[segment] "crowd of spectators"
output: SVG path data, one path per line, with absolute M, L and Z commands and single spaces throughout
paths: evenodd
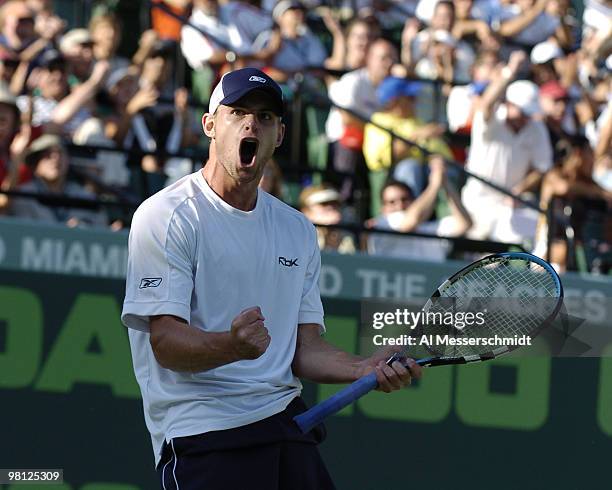
M 38 193 L 83 199 L 121 199 L 132 204 L 200 167 L 206 160 L 207 143 L 198 124 L 212 87 L 226 70 L 256 65 L 282 84 L 287 101 L 287 123 L 308 130 L 289 140 L 299 153 L 282 151 L 265 172 L 261 187 L 296 206 L 319 227 L 320 247 L 350 254 L 358 250 L 383 255 L 444 260 L 452 251 L 452 237 L 519 243 L 552 261 L 562 271 L 568 266 L 571 244 L 580 246 L 588 264 L 612 264 L 612 74 L 612 4 L 611 0 L 265 0 L 156 0 L 143 3 L 149 18 L 134 46 L 122 45 L 122 35 L 142 22 L 119 16 L 111 7 L 98 9 L 84 25 L 71 25 L 56 12 L 53 0 L 0 0 L 0 188 L 0 213 L 79 226 L 108 226 L 116 230 L 129 225 L 130 213 L 112 208 L 88 209 L 33 199 L 26 194 Z M 317 136 L 327 142 L 323 167 L 312 164 L 306 139 Z M 303 122 L 304 108 L 325 116 L 318 134 Z M 437 235 L 450 240 L 391 236 L 376 229 Z M 331 225 L 363 225 L 368 231 L 359 236 Z M 329 100 L 329 106 L 307 106 L 314 101 Z M 487 181 L 521 199 L 499 192 Z M 569 229 L 575 241 L 566 240 Z

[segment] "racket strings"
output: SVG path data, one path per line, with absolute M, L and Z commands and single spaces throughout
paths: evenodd
M 506 339 L 529 334 L 539 328 L 554 310 L 559 294 L 556 282 L 550 273 L 540 265 L 526 260 L 515 260 L 494 261 L 470 270 L 456 281 L 449 284 L 441 290 L 439 300 L 432 303 L 429 311 L 434 312 L 456 314 L 460 312 L 475 314 L 481 312 L 485 314 L 485 324 L 473 324 L 459 328 L 455 325 L 429 325 L 425 327 L 430 333 L 448 335 L 458 338 L 485 338 L 500 337 Z M 481 355 L 492 350 L 490 345 L 444 345 L 435 346 L 435 355 L 453 357 Z

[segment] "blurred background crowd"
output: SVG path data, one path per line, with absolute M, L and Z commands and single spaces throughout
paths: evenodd
M 345 253 L 366 253 L 437 261 L 518 247 L 548 258 L 559 269 L 608 274 L 612 263 L 612 76 L 612 0 L 294 0 L 230 1 L 206 0 L 100 1 L 0 0 L 0 214 L 76 226 L 102 226 L 117 230 L 127 228 L 136 205 L 148 196 L 202 166 L 207 157 L 208 142 L 199 125 L 212 88 L 226 71 L 245 66 L 258 66 L 282 84 L 286 102 L 287 139 L 263 175 L 261 187 L 303 212 L 317 227 L 321 249 Z

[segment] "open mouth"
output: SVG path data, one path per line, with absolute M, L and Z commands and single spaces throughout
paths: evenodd
M 245 166 L 249 166 L 255 163 L 255 158 L 257 153 L 258 145 L 258 140 L 255 138 L 243 138 L 240 143 L 239 152 L 241 164 Z

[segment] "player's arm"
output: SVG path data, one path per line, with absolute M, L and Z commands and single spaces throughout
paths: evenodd
M 299 377 L 319 383 L 350 383 L 371 372 L 376 371 L 379 390 L 388 392 L 400 389 L 410 383 L 412 377 L 419 378 L 421 374 L 421 368 L 410 359 L 410 371 L 397 361 L 390 366 L 386 365 L 386 360 L 396 352 L 398 348 L 388 347 L 379 350 L 372 356 L 368 358 L 359 357 L 346 352 L 325 341 L 320 335 L 320 326 L 316 324 L 299 324 L 298 329 L 297 344 L 292 366 L 294 374 Z
M 189 372 L 199 372 L 208 370 L 243 359 L 255 359 L 261 356 L 266 350 L 270 342 L 270 337 L 267 330 L 264 326 L 264 318 L 258 306 L 243 311 L 233 320 L 230 330 L 223 332 L 206 332 L 198 328 L 191 326 L 184 320 L 178 317 L 170 315 L 153 316 L 150 320 L 150 343 L 156 359 L 162 367 L 176 371 Z

